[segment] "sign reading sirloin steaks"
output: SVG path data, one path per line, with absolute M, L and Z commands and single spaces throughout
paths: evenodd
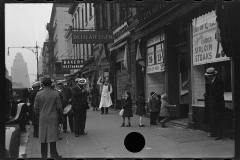
M 63 60 L 62 61 L 62 69 L 81 69 L 82 68 L 84 63 L 84 59 L 65 59 Z
M 113 33 L 112 31 L 72 31 L 72 44 L 94 43 L 112 43 L 114 42 Z

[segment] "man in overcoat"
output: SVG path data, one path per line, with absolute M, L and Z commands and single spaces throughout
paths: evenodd
M 87 101 L 87 97 L 88 93 L 84 86 L 86 83 L 86 79 L 82 78 L 80 78 L 78 82 L 72 89 L 72 106 L 74 118 L 75 128 L 75 136 L 78 137 L 80 136 L 78 135 L 84 135 L 88 134 L 84 131 L 85 129 L 86 117 L 87 113 L 87 109 L 89 109 L 88 103 Z
M 32 86 L 33 90 L 31 91 L 30 102 L 30 107 L 31 111 L 30 109 L 31 114 L 32 118 L 31 116 L 33 128 L 33 133 L 34 137 L 38 138 L 39 128 L 39 120 L 38 118 L 34 112 L 34 102 L 36 95 L 39 91 L 40 87 L 40 83 L 38 82 L 34 83 Z
M 214 137 L 215 140 L 218 140 L 223 138 L 222 128 L 223 114 L 225 105 L 224 98 L 224 83 L 215 75 L 217 75 L 217 71 L 213 68 L 211 67 L 207 69 L 205 74 L 209 80 L 210 81 L 206 83 L 206 92 L 204 96 L 205 96 L 205 102 L 204 119 L 204 123 L 206 124 L 210 124 L 210 134 L 207 135 L 210 137 Z
M 58 82 L 57 85 L 59 89 L 60 90 L 58 90 L 62 97 L 62 101 L 61 99 L 63 109 L 64 111 L 64 109 L 69 103 L 69 101 L 72 95 L 71 90 L 71 89 L 64 87 L 63 82 Z M 63 123 L 63 131 L 66 132 L 67 132 L 67 116 L 68 118 L 69 126 L 71 130 L 71 132 L 74 132 L 73 119 L 73 114 L 70 115 L 64 114 L 63 117 L 64 118 Z
M 39 115 L 39 140 L 41 144 L 41 150 L 42 158 L 47 158 L 48 148 L 48 143 L 50 143 L 50 150 L 51 158 L 62 158 L 58 154 L 56 146 L 56 141 L 60 140 L 59 139 L 58 126 L 58 115 L 57 110 L 60 110 L 62 113 L 62 106 L 59 93 L 51 88 L 51 83 L 52 83 L 50 78 L 44 78 L 42 82 L 44 86 L 43 90 L 38 92 L 35 99 L 34 106 L 34 110 L 37 115 Z

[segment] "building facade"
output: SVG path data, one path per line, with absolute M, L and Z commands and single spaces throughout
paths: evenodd
M 27 63 L 25 62 L 21 53 L 17 53 L 13 62 L 13 66 L 11 68 L 11 73 L 13 85 L 13 87 L 15 87 L 14 84 L 22 84 L 20 85 L 18 86 L 20 87 L 25 87 L 29 88 L 30 86 L 30 82 L 28 70 L 27 65 Z

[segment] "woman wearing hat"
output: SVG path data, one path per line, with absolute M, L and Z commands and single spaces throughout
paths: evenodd
M 223 138 L 222 127 L 222 123 L 224 107 L 225 107 L 224 94 L 224 84 L 217 76 L 217 71 L 212 67 L 211 67 L 207 69 L 205 75 L 209 80 L 210 81 L 206 83 L 206 93 L 204 94 L 205 98 L 204 118 L 203 124 L 210 124 L 210 134 L 206 135 L 209 137 L 214 137 L 215 140 L 218 140 Z
M 159 102 L 156 98 L 157 94 L 156 92 L 151 92 L 150 95 L 151 97 L 149 98 L 151 98 L 149 102 L 150 116 L 150 125 L 157 125 L 157 121 L 156 123 L 157 119 L 158 115 L 157 115 L 160 103 Z
M 160 112 L 160 117 L 165 118 L 161 121 L 160 122 L 160 123 L 163 128 L 167 126 L 164 124 L 170 120 L 170 114 L 168 106 L 169 107 L 174 107 L 177 105 L 169 105 L 168 101 L 168 97 L 167 95 L 163 95 L 162 98 L 162 102 Z

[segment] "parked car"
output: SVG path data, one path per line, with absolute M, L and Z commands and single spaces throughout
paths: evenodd
M 23 103 L 28 101 L 26 97 L 27 92 L 23 89 L 14 89 L 13 90 L 11 81 L 6 78 L 6 105 L 5 126 L 5 157 L 8 158 L 18 158 L 19 156 L 20 136 L 20 132 L 25 129 L 26 121 L 26 117 L 28 109 L 27 103 Z

